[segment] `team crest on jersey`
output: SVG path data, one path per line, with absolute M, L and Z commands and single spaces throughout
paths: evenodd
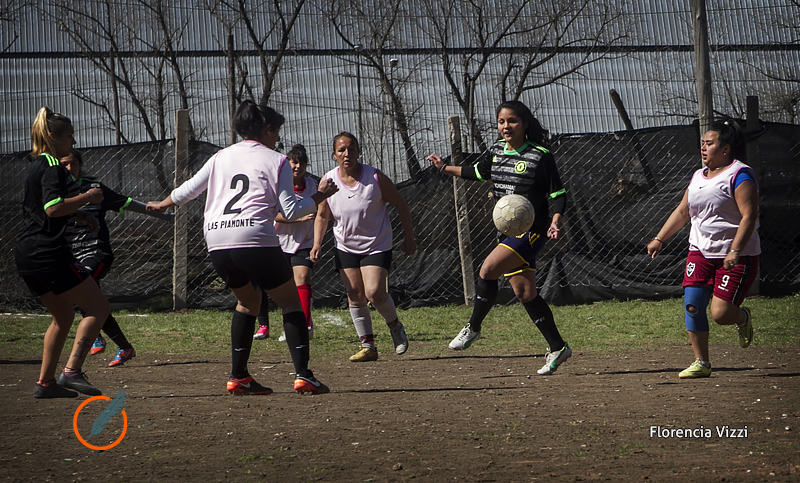
M 686 274 L 689 278 L 692 275 L 695 269 L 695 263 L 693 262 L 688 262 L 686 266 Z
M 527 163 L 524 161 L 518 161 L 515 165 L 515 172 L 519 174 L 526 172 L 527 168 Z

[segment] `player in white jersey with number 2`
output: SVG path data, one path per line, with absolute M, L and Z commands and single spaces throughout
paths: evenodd
M 232 358 L 232 372 L 226 388 L 232 394 L 271 394 L 272 390 L 257 383 L 249 373 L 247 366 L 263 289 L 283 309 L 283 325 L 296 374 L 294 388 L 297 392 L 326 393 L 330 390 L 315 378 L 308 366 L 309 345 L 306 321 L 298 296 L 291 268 L 283 254 L 274 227 L 274 221 L 279 212 L 288 220 L 294 220 L 314 212 L 318 204 L 338 190 L 332 182 L 321 182 L 318 192 L 305 200 L 298 200 L 293 192 L 291 167 L 286 157 L 266 146 L 274 146 L 284 117 L 272 109 L 248 100 L 241 103 L 234 116 L 234 128 L 244 140 L 215 153 L 196 175 L 176 189 L 164 200 L 147 204 L 149 209 L 162 211 L 171 206 L 182 205 L 208 191 L 204 215 L 204 234 L 214 268 L 238 300 L 231 326 Z

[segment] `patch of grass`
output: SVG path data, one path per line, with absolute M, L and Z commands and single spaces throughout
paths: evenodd
M 552 307 L 559 331 L 572 347 L 587 351 L 653 348 L 686 344 L 688 339 L 685 331 L 683 301 L 679 298 L 659 301 L 609 301 L 585 305 Z M 165 313 L 155 312 L 135 313 L 120 311 L 115 316 L 126 335 L 140 353 L 229 355 L 231 311 L 197 310 L 184 313 Z M 546 343 L 520 304 L 493 308 L 484 322 L 481 341 L 469 349 L 477 354 L 545 353 Z M 397 311 L 411 340 L 412 353 L 418 356 L 435 357 L 450 353 L 447 344 L 469 320 L 471 308 L 462 306 L 416 308 Z M 794 322 L 800 310 L 800 294 L 781 298 L 753 298 L 745 302 L 752 310 L 755 328 L 755 345 L 787 350 L 800 344 L 800 327 Z M 43 335 L 51 320 L 46 316 L 27 317 L 12 315 L 0 317 L 0 359 L 40 359 Z M 330 354 L 339 357 L 357 352 L 359 345 L 348 311 L 326 308 L 313 311 L 316 328 L 311 357 L 323 359 Z M 281 314 L 277 311 L 270 314 L 272 339 L 254 342 L 254 356 L 287 356 L 287 344 L 276 341 L 281 329 Z M 375 335 L 380 350 L 391 350 L 391 339 L 384 321 L 376 311 L 372 311 Z M 735 328 L 716 325 L 711 322 L 710 342 L 736 343 Z

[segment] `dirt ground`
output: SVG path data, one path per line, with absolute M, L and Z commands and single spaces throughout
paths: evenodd
M 115 448 L 99 452 L 83 446 L 73 431 L 73 413 L 86 398 L 35 401 L 32 392 L 39 360 L 0 360 L 0 478 L 4 481 L 342 481 L 346 482 L 449 481 L 486 482 L 624 480 L 681 481 L 800 481 L 800 350 L 740 349 L 727 344 L 711 348 L 716 370 L 708 380 L 679 380 L 676 374 L 690 362 L 691 350 L 686 346 L 639 352 L 588 353 L 579 351 L 551 377 L 534 375 L 543 362 L 543 354 L 488 355 L 448 352 L 433 358 L 414 356 L 413 349 L 404 356 L 385 355 L 378 362 L 355 364 L 332 357 L 311 359 L 316 375 L 333 389 L 329 396 L 296 395 L 292 390 L 289 357 L 266 360 L 256 354 L 250 368 L 259 381 L 276 389 L 271 396 L 233 397 L 225 392 L 229 358 L 143 354 L 117 370 L 90 363 L 87 377 L 110 397 L 124 390 L 128 432 Z M 124 420 L 117 414 L 98 435 L 86 438 L 107 401 L 92 401 L 79 413 L 78 430 L 92 445 L 109 445 L 121 435 Z M 693 430 L 681 438 L 673 429 Z

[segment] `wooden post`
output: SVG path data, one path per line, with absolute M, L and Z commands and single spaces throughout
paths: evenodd
M 173 310 L 179 310 L 187 307 L 188 263 L 188 213 L 185 208 L 177 208 L 174 221 L 173 250 Z M 174 186 L 180 186 L 189 176 L 188 164 L 189 158 L 188 144 L 189 132 L 189 119 L 188 110 L 178 110 L 176 117 Z
M 759 116 L 759 98 L 756 96 L 747 96 L 746 101 L 747 110 L 746 115 L 746 138 L 748 141 L 746 144 L 746 152 L 747 164 L 754 170 L 757 179 L 760 177 L 761 164 L 759 140 L 757 135 L 761 128 Z M 759 272 L 748 294 L 749 295 L 758 295 L 760 291 L 760 266 Z
M 235 81 L 235 68 L 234 45 L 234 39 L 233 34 L 229 34 L 227 39 L 228 71 L 229 108 L 229 128 L 230 130 L 229 141 L 231 145 L 236 143 L 236 137 L 237 135 L 233 126 L 233 120 L 236 108 Z
M 466 189 L 464 185 L 465 181 L 457 176 L 453 178 L 454 197 L 460 258 L 461 262 L 463 288 L 465 304 L 472 307 L 475 299 L 473 259 L 471 249 L 471 240 L 469 228 L 469 219 Z M 448 116 L 448 127 L 451 150 L 451 166 L 461 166 L 463 159 L 460 125 L 458 116 Z
M 705 0 L 691 0 L 691 7 L 693 22 L 693 32 L 695 59 L 696 81 L 698 100 L 699 136 L 701 140 L 713 120 L 713 105 L 711 79 L 706 9 Z

